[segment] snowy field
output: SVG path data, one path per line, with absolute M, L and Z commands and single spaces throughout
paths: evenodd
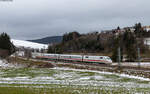
M 1 69 L 0 67 L 0 91 L 1 89 L 12 88 L 22 88 L 27 88 L 27 87 L 31 89 L 33 88 L 37 91 L 41 89 L 44 91 L 42 92 L 47 92 L 52 89 L 53 92 L 53 89 L 57 91 L 62 90 L 64 90 L 59 92 L 72 92 L 72 90 L 78 91 L 78 93 L 67 93 L 65 94 L 117 94 L 124 93 L 122 94 L 130 93 L 135 94 L 133 93 L 141 94 L 146 93 L 144 94 L 149 94 L 150 92 L 150 79 L 141 77 L 123 74 L 99 71 L 87 70 L 75 69 L 59 67 L 51 68 L 26 68 L 16 67 L 12 65 L 11 65 L 4 63 L 6 62 L 0 61 Z M 38 94 L 60 94 L 62 93 L 58 93 L 54 92 L 55 93 L 35 93 Z M 107 91 L 109 91 L 109 93 L 108 92 L 104 93 L 96 93 L 101 91 L 100 89 Z M 115 91 L 115 93 L 110 93 L 113 91 Z M 120 92 L 116 93 L 116 91 L 118 92 L 120 89 Z M 86 93 L 87 89 L 89 91 Z M 1 92 L 3 93 L 1 90 L 0 93 L 1 94 Z
M 26 69 L 20 68 L 8 68 L 0 69 L 0 87 L 11 87 L 13 84 L 13 87 L 17 87 L 19 84 L 19 87 L 32 87 L 41 88 L 46 86 L 46 88 L 51 88 L 50 84 L 51 85 L 75 86 L 80 86 L 82 87 L 87 86 L 99 88 L 100 87 L 107 87 L 107 89 L 118 88 L 124 88 L 132 91 L 134 87 L 134 93 L 137 92 L 150 92 L 150 91 L 141 91 L 136 91 L 136 87 L 138 89 L 144 88 L 147 90 L 149 89 L 150 90 L 150 79 L 134 76 L 127 75 L 123 74 L 119 74 L 107 72 L 92 71 L 88 70 L 84 70 L 65 68 L 58 68 L 58 67 L 56 68 L 47 69 L 25 68 Z
M 136 84 L 142 82 L 144 82 L 142 81 L 149 83 L 150 79 L 146 78 L 139 77 L 135 76 L 131 76 L 123 74 L 119 74 L 106 72 L 93 71 L 87 70 L 83 70 L 64 68 L 54 68 L 50 69 L 1 69 L 0 72 L 0 83 L 5 84 L 55 84 L 70 85 L 68 84 L 75 85 L 83 85 L 100 86 L 113 86 L 134 87 L 134 89 L 137 85 L 141 87 L 150 87 L 150 85 L 148 84 Z M 127 79 L 128 81 L 125 80 Z M 122 81 L 121 83 L 119 82 Z

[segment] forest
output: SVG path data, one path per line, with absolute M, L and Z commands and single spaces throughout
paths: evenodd
M 148 52 L 149 52 L 148 46 L 144 44 L 144 38 L 150 37 L 150 32 L 145 30 L 142 26 L 141 23 L 136 23 L 132 28 L 134 28 L 134 30 L 131 30 L 131 26 L 123 29 L 120 29 L 120 27 L 118 27 L 115 29 L 105 32 L 95 32 L 84 34 L 80 34 L 80 33 L 76 31 L 64 34 L 63 37 L 63 39 L 61 43 L 52 45 L 53 46 L 49 46 L 48 51 L 48 53 L 71 53 L 86 54 L 90 54 L 107 55 L 111 57 L 114 61 L 117 61 L 118 52 L 118 48 L 120 48 L 121 54 L 121 60 L 123 60 L 123 56 L 124 57 L 128 58 L 129 61 L 136 61 L 137 59 L 137 49 L 140 48 L 140 50 L 141 54 L 145 54 Z

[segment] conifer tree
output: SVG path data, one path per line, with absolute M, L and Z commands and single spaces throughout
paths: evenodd
M 9 35 L 7 33 L 3 33 L 1 34 L 0 35 L 0 49 L 4 49 L 9 51 L 9 54 L 13 54 L 11 53 L 15 52 L 15 46 L 11 43 Z
M 125 32 L 124 36 L 125 40 L 124 39 L 125 44 L 124 42 L 124 47 L 126 51 L 127 57 L 129 61 L 134 61 L 137 57 L 136 50 L 136 46 L 137 42 L 136 44 L 136 38 L 134 34 L 134 33 L 129 32 Z

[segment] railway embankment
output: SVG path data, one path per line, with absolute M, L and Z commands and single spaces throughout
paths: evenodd
M 29 67 L 34 68 L 53 68 L 54 66 L 54 64 L 47 62 L 39 60 L 34 60 L 25 58 L 21 58 L 17 57 L 18 58 L 14 57 L 11 57 L 7 59 L 7 63 L 16 66 L 14 67 L 18 67 L 31 68 Z
M 144 63 L 142 65 L 142 62 L 140 68 L 137 64 L 136 66 L 136 63 L 132 63 L 132 66 L 131 63 L 127 63 L 127 62 L 123 64 L 121 64 L 120 68 L 117 63 L 114 63 L 110 65 L 103 64 L 99 64 L 87 63 L 89 64 L 85 63 L 80 64 L 82 63 L 59 63 L 61 62 L 55 64 L 59 67 L 68 67 L 78 69 L 82 69 L 95 70 L 99 71 L 112 72 L 116 73 L 125 74 L 137 76 L 148 78 L 150 78 L 150 67 L 147 67 L 150 66 L 150 63 L 145 64 L 147 65 L 146 67 Z
M 109 65 L 104 64 L 88 63 L 74 62 L 70 62 L 50 61 L 41 60 L 33 59 L 29 59 L 29 60 L 25 58 L 11 58 L 10 60 L 11 62 L 9 63 L 12 63 L 16 65 L 23 65 L 25 67 L 43 68 L 45 68 L 60 67 L 64 67 L 78 69 L 82 69 L 93 70 L 109 72 L 124 74 L 132 75 L 137 76 L 148 78 L 150 78 L 150 63 L 146 62 L 142 62 L 139 68 L 138 62 L 125 62 L 120 64 L 120 66 L 118 66 L 118 63 L 113 63 Z

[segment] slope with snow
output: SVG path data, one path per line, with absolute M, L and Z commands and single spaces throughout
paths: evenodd
M 48 45 L 37 43 L 27 41 L 21 40 L 11 39 L 11 42 L 17 47 L 23 47 L 28 48 L 41 49 L 47 49 L 48 47 Z

